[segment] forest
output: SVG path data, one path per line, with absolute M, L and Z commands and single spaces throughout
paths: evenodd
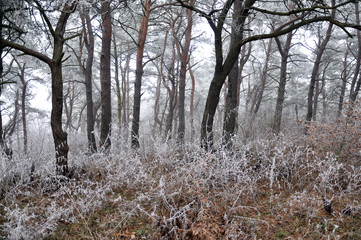
M 0 239 L 189 239 L 201 240 L 236 239 L 361 239 L 361 102 L 358 95 L 361 85 L 361 25 L 359 0 L 85 0 L 0 0 Z

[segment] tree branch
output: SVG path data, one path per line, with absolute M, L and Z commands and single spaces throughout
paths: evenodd
M 46 63 L 49 65 L 51 65 L 52 60 L 48 57 L 45 55 L 28 48 L 25 46 L 15 43 L 8 41 L 4 39 L 0 39 L 0 43 L 4 45 L 2 46 L 6 46 L 20 51 L 27 55 L 33 56 Z

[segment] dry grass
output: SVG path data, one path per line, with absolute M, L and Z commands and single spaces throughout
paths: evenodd
M 155 140 L 147 143 L 137 154 L 126 148 L 115 151 L 109 156 L 95 155 L 90 157 L 80 153 L 73 153 L 73 179 L 61 179 L 38 167 L 33 182 L 29 181 L 29 172 L 24 171 L 2 180 L 3 195 L 0 207 L 1 239 L 179 239 L 361 239 L 361 164 L 354 156 L 351 162 L 333 152 L 321 153 L 321 142 L 311 148 L 300 141 L 284 137 L 251 141 L 245 146 L 240 139 L 235 144 L 235 149 L 231 152 L 220 150 L 214 153 L 207 153 L 191 144 L 180 150 L 174 143 Z M 321 138 L 322 130 L 317 137 Z M 327 208 L 327 202 L 332 202 Z

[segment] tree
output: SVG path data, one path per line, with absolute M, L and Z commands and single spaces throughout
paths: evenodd
M 251 113 L 252 115 L 251 121 L 252 121 L 258 112 L 263 98 L 263 94 L 265 89 L 267 78 L 268 71 L 269 67 L 269 63 L 271 54 L 272 46 L 273 39 L 270 38 L 267 45 L 266 52 L 265 62 L 264 63 L 261 74 L 260 84 L 257 86 L 255 96 L 255 101 L 254 105 L 255 105 L 253 112 Z
M 341 89 L 338 104 L 338 106 L 336 118 L 337 120 L 340 119 L 341 116 L 344 103 L 344 99 L 346 91 L 347 80 L 349 76 L 348 67 L 348 57 L 349 51 L 347 48 L 344 54 L 344 58 L 342 62 L 343 64 L 343 68 L 341 74 L 341 79 L 342 83 L 341 84 Z
M 276 107 L 274 116 L 274 120 L 272 128 L 273 132 L 278 135 L 280 133 L 282 116 L 284 100 L 285 100 L 285 95 L 287 79 L 287 67 L 289 56 L 289 52 L 291 47 L 291 43 L 293 35 L 292 31 L 287 34 L 287 36 L 284 45 L 283 45 L 278 37 L 275 38 L 281 57 L 280 77 L 279 82 L 277 97 Z
M 143 12 L 142 19 L 140 25 L 138 34 L 137 47 L 136 64 L 134 92 L 133 113 L 133 118 L 131 136 L 131 144 L 132 148 L 139 148 L 140 144 L 139 143 L 139 133 L 140 111 L 141 93 L 141 89 L 142 77 L 144 72 L 143 67 L 143 61 L 144 49 L 148 30 L 148 26 L 151 9 L 151 0 L 146 0 L 143 6 Z
M 232 139 L 236 132 L 235 133 L 237 122 L 236 124 L 238 113 L 238 87 L 240 78 L 239 77 L 239 66 L 238 55 L 235 62 L 230 71 L 228 78 L 228 90 L 226 98 L 225 107 L 225 111 L 223 125 L 223 144 L 228 148 L 232 148 Z M 240 11 L 242 10 L 242 4 L 241 0 L 235 0 L 233 6 L 232 27 L 230 49 L 229 51 L 233 51 L 233 47 L 235 43 L 241 41 L 243 37 L 242 34 L 244 33 L 239 28 L 240 24 L 242 24 L 242 20 Z
M 221 4 L 217 4 L 220 8 L 208 10 L 208 14 L 205 10 L 188 5 L 183 0 L 176 0 L 181 6 L 192 10 L 204 17 L 212 29 L 214 34 L 215 60 L 215 71 L 209 89 L 202 121 L 201 130 L 201 145 L 206 149 L 212 148 L 213 144 L 213 123 L 215 114 L 219 101 L 221 89 L 224 83 L 239 55 L 241 47 L 246 43 L 263 39 L 272 38 L 286 34 L 295 30 L 303 26 L 318 22 L 329 21 L 343 29 L 348 35 L 352 35 L 345 29 L 349 27 L 360 29 L 360 25 L 348 23 L 346 18 L 341 22 L 332 17 L 329 10 L 334 8 L 339 9 L 343 7 L 348 6 L 353 3 L 353 0 L 342 2 L 334 7 L 329 6 L 324 2 L 315 1 L 299 2 L 294 10 L 290 10 L 284 5 L 285 12 L 279 11 L 280 5 L 276 3 L 268 3 L 265 9 L 254 5 L 262 1 L 252 0 L 246 0 L 242 2 L 239 19 L 240 19 L 239 31 L 243 32 L 247 17 L 252 10 L 254 16 L 262 15 L 283 17 L 296 16 L 291 20 L 285 20 L 283 24 L 269 33 L 256 33 L 235 43 L 230 48 L 231 50 L 224 57 L 223 52 L 223 47 L 222 34 L 227 15 L 235 0 L 228 0 Z
M 34 9 L 38 10 L 44 22 L 45 26 L 51 35 L 53 43 L 53 52 L 51 58 L 42 53 L 20 44 L 0 38 L 0 43 L 8 47 L 19 50 L 25 54 L 30 55 L 37 58 L 45 63 L 49 66 L 51 72 L 52 86 L 52 101 L 51 122 L 51 126 L 55 148 L 56 166 L 56 173 L 67 176 L 69 172 L 68 163 L 68 155 L 69 147 L 67 141 L 67 133 L 63 131 L 62 124 L 63 96 L 63 87 L 62 66 L 64 54 L 63 50 L 65 41 L 67 40 L 64 36 L 67 22 L 70 16 L 76 10 L 76 3 L 73 1 L 66 1 L 57 20 L 56 26 L 54 28 L 48 15 L 40 1 L 34 0 Z
M 28 85 L 28 81 L 26 81 L 25 77 L 26 63 L 21 64 L 16 58 L 14 58 L 16 63 L 18 67 L 20 72 L 18 74 L 20 81 L 22 85 L 21 98 L 21 115 L 23 126 L 23 149 L 25 155 L 27 153 L 28 143 L 27 129 L 26 112 L 26 97 Z
M 0 39 L 6 38 L 9 40 L 14 40 L 20 37 L 24 32 L 23 30 L 19 28 L 16 24 L 16 20 L 12 21 L 7 15 L 11 15 L 15 10 L 19 9 L 23 9 L 23 5 L 24 1 L 20 0 L 12 3 L 4 1 L 0 1 Z M 6 46 L 0 40 L 0 96 L 2 95 L 3 85 L 8 82 L 3 82 L 3 79 L 10 71 L 13 61 L 13 59 L 11 62 L 7 72 L 4 73 L 3 62 L 3 52 Z M 1 150 L 3 150 L 5 154 L 11 157 L 12 151 L 5 143 L 3 127 L 2 116 L 2 104 L 0 101 L 0 146 Z
M 87 120 L 87 130 L 88 148 L 90 153 L 95 153 L 97 150 L 94 132 L 94 127 L 95 123 L 94 116 L 93 90 L 92 88 L 93 84 L 92 70 L 93 66 L 94 52 L 94 35 L 91 21 L 89 13 L 89 9 L 82 9 L 80 12 L 80 16 L 82 24 L 83 40 L 85 46 L 87 50 L 87 57 L 85 67 L 82 63 L 80 58 L 78 62 L 81 66 L 82 70 L 85 80 L 87 113 L 86 112 Z
M 101 93 L 101 104 L 102 108 L 101 117 L 100 143 L 102 150 L 106 153 L 108 152 L 111 145 L 111 139 L 110 141 L 111 131 L 111 72 L 110 68 L 111 52 L 111 39 L 112 33 L 111 14 L 110 1 L 103 1 L 101 7 L 102 29 L 102 44 L 100 64 L 100 71 Z
M 187 19 L 187 23 L 185 31 L 185 36 L 184 45 L 182 48 L 179 40 L 177 38 L 177 48 L 178 54 L 181 60 L 181 64 L 179 78 L 179 87 L 178 114 L 179 118 L 178 133 L 178 139 L 180 143 L 184 143 L 185 127 L 185 92 L 186 80 L 187 64 L 189 60 L 189 54 L 192 32 L 192 28 L 193 22 L 192 11 L 189 9 L 186 10 Z M 193 7 L 195 0 L 191 0 L 189 4 Z
M 307 103 L 307 107 L 306 124 L 310 122 L 312 118 L 315 113 L 313 108 L 314 102 L 318 100 L 314 98 L 314 92 L 316 84 L 318 80 L 320 66 L 322 57 L 328 43 L 331 37 L 332 27 L 333 29 L 333 24 L 331 21 L 328 26 L 328 28 L 326 32 L 326 37 L 322 40 L 319 32 L 319 40 L 317 46 L 316 54 L 316 58 L 314 63 L 309 87 Z M 332 9 L 332 12 L 331 17 L 334 18 L 335 16 L 335 9 Z M 336 6 L 335 5 L 335 0 L 332 0 L 332 7 Z

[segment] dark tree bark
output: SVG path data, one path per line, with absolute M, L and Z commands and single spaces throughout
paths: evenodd
M 351 35 L 346 29 L 348 27 L 359 29 L 361 28 L 359 25 L 346 22 L 341 22 L 329 16 L 328 11 L 321 12 L 321 15 L 307 14 L 317 11 L 319 7 L 317 4 L 309 8 L 300 8 L 286 12 L 271 11 L 253 6 L 257 0 L 246 0 L 242 2 L 241 18 L 240 31 L 243 31 L 245 20 L 251 10 L 268 15 L 290 16 L 297 14 L 297 17 L 282 24 L 281 26 L 270 33 L 250 36 L 238 42 L 231 48 L 232 50 L 226 56 L 225 60 L 223 62 L 222 33 L 224 23 L 230 8 L 235 0 L 228 0 L 223 4 L 223 8 L 220 8 L 216 11 L 213 10 L 207 13 L 202 10 L 188 5 L 183 0 L 176 0 L 183 7 L 193 10 L 206 19 L 213 30 L 215 39 L 214 41 L 216 60 L 214 75 L 210 85 L 201 126 L 201 144 L 203 148 L 208 149 L 212 147 L 213 143 L 213 123 L 215 114 L 219 100 L 221 90 L 226 78 L 231 70 L 238 57 L 241 47 L 249 42 L 276 37 L 289 33 L 303 26 L 318 22 L 329 21 L 345 30 L 346 34 Z M 336 8 L 349 4 L 353 1 L 339 4 Z
M 348 116 L 352 111 L 354 106 L 353 106 L 357 98 L 361 85 L 361 76 L 360 72 L 361 62 L 361 31 L 357 30 L 358 51 L 356 59 L 356 66 L 354 72 L 354 73 L 351 84 L 349 97 L 350 103 L 350 105 L 348 111 Z M 360 26 L 360 24 L 359 1 L 358 3 L 358 1 L 354 3 L 355 5 L 356 24 Z
M 137 46 L 136 69 L 135 83 L 134 92 L 133 115 L 132 129 L 131 136 L 131 142 L 132 148 L 139 148 L 140 144 L 139 143 L 139 129 L 140 115 L 141 93 L 141 89 L 142 77 L 144 72 L 143 67 L 143 61 L 144 49 L 147 35 L 149 18 L 151 9 L 151 0 L 146 0 L 143 6 L 143 14 L 139 30 L 138 37 Z
M 336 118 L 337 120 L 340 119 L 342 113 L 344 101 L 346 90 L 347 81 L 348 77 L 348 55 L 349 53 L 348 48 L 345 52 L 344 56 L 343 65 L 343 69 L 341 75 L 341 82 L 342 80 L 340 94 L 338 104 L 338 108 Z
M 28 82 L 25 79 L 25 75 L 26 63 L 22 64 L 15 58 L 14 57 L 16 64 L 17 64 L 20 71 L 19 75 L 18 73 L 22 86 L 21 99 L 21 114 L 23 129 L 23 148 L 24 154 L 27 154 L 28 142 L 27 129 L 26 110 L 26 99 Z
M 293 32 L 289 32 L 287 35 L 286 40 L 284 46 L 282 46 L 282 44 L 278 37 L 275 38 L 278 48 L 279 51 L 281 55 L 281 60 L 280 77 L 278 89 L 276 106 L 273 125 L 272 128 L 273 132 L 278 135 L 280 133 L 282 117 L 283 107 L 285 96 L 286 87 L 287 79 L 287 67 L 289 55 L 289 51 L 291 47 L 291 41 L 293 36 Z
M 178 139 L 179 143 L 183 144 L 184 143 L 185 131 L 185 91 L 186 79 L 187 65 L 190 46 L 192 31 L 193 20 L 192 16 L 192 12 L 190 9 L 186 9 L 187 19 L 187 26 L 185 32 L 185 36 L 184 45 L 181 52 L 177 53 L 180 55 L 181 60 L 181 64 L 179 78 L 179 89 L 178 112 L 179 122 L 178 129 Z M 190 0 L 190 5 L 194 5 L 194 0 Z
M 115 36 L 115 34 L 113 34 L 113 55 L 114 61 L 115 75 L 114 80 L 115 78 L 115 88 L 117 99 L 117 124 L 119 132 L 121 128 L 122 112 L 122 97 L 121 84 L 119 78 L 119 69 L 121 68 L 119 60 L 118 50 L 116 41 Z
M 314 112 L 313 108 L 314 94 L 317 78 L 318 78 L 321 61 L 323 54 L 330 39 L 333 26 L 333 23 L 329 23 L 329 25 L 326 34 L 326 36 L 322 41 L 319 28 L 319 38 L 318 47 L 316 55 L 316 59 L 314 63 L 309 87 L 307 103 L 307 107 L 306 124 L 308 124 L 312 119 Z M 332 10 L 332 17 L 336 16 L 335 15 L 335 10 Z M 335 1 L 333 0 L 331 5 L 335 6 Z
M 111 134 L 111 71 L 110 67 L 111 53 L 111 43 L 112 29 L 111 20 L 110 1 L 103 1 L 101 6 L 102 20 L 102 44 L 100 64 L 100 71 L 101 93 L 101 105 L 102 109 L 101 116 L 100 144 L 102 152 L 109 153 L 111 142 L 110 138 Z
M 232 139 L 235 134 L 237 122 L 238 110 L 237 100 L 238 98 L 238 92 L 239 70 L 239 66 L 238 55 L 236 60 L 230 71 L 228 78 L 228 90 L 225 103 L 225 111 L 223 125 L 223 145 L 228 148 L 232 148 Z M 233 12 L 232 29 L 231 36 L 230 51 L 233 51 L 233 47 L 236 43 L 241 41 L 243 32 L 239 28 L 242 23 L 241 12 L 242 8 L 242 4 L 241 0 L 235 0 L 233 6 Z
M 215 72 L 209 88 L 208 94 L 202 120 L 201 129 L 201 146 L 207 150 L 212 150 L 213 146 L 213 125 L 215 113 L 219 102 L 220 94 L 221 90 L 226 78 L 237 60 L 241 49 L 242 44 L 239 42 L 234 42 L 234 44 L 230 46 L 230 50 L 226 57 L 225 61 L 223 61 L 223 46 L 222 31 L 226 16 L 233 2 L 232 0 L 228 0 L 225 4 L 218 18 L 216 24 L 209 18 L 207 18 L 208 22 L 213 30 L 215 39 L 214 42 L 216 58 Z M 242 36 L 244 24 L 249 12 L 250 7 L 255 3 L 255 0 L 246 0 L 243 4 L 238 17 L 239 27 L 239 35 Z
M 93 92 L 92 87 L 93 89 L 92 78 L 92 73 L 94 54 L 94 35 L 90 18 L 89 14 L 89 10 L 83 10 L 80 14 L 81 19 L 82 23 L 82 28 L 84 41 L 87 51 L 87 57 L 85 65 L 83 68 L 83 72 L 85 80 L 86 96 L 86 105 L 87 127 L 88 150 L 91 154 L 97 152 L 96 139 L 95 141 L 94 127 L 95 123 L 94 116 L 94 110 L 93 95 L 92 97 Z
M 3 71 L 3 59 L 2 54 L 4 46 L 3 45 L 1 41 L 0 42 L 0 98 L 2 94 L 3 83 L 3 79 L 2 77 Z M 2 113 L 2 105 L 0 101 L 0 151 L 4 146 L 3 132 Z M 4 38 L 3 37 L 2 33 L 3 19 L 3 10 L 1 6 L 0 8 L 0 39 Z
M 273 39 L 269 39 L 266 51 L 266 56 L 263 68 L 261 74 L 261 80 L 260 84 L 257 88 L 256 95 L 255 93 L 256 97 L 255 107 L 252 113 L 252 121 L 257 114 L 259 110 L 261 103 L 262 103 L 263 95 L 267 79 L 268 70 L 271 53 Z

